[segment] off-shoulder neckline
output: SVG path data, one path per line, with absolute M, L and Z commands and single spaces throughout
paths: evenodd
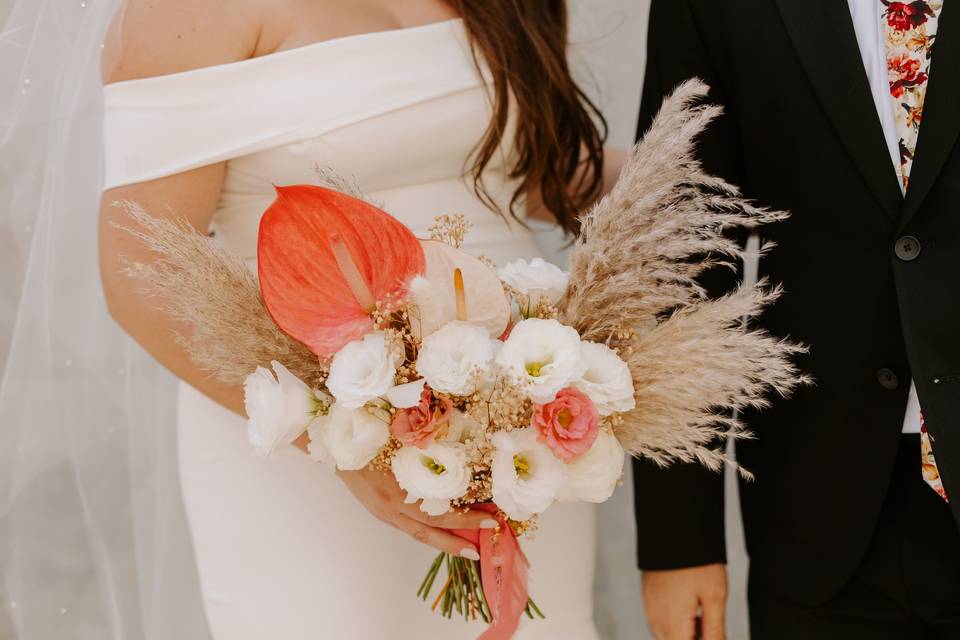
M 452 27 L 459 27 L 456 32 L 461 33 L 463 28 L 462 18 L 453 18 L 447 20 L 437 21 L 415 26 L 366 32 L 341 36 L 267 54 L 231 62 L 195 68 L 167 74 L 114 82 L 104 85 L 104 90 L 108 90 L 141 83 L 146 83 L 246 67 L 253 67 L 276 62 L 280 60 L 305 55 L 324 48 L 352 43 L 364 40 L 371 40 L 387 37 L 422 35 L 426 32 L 448 30 Z

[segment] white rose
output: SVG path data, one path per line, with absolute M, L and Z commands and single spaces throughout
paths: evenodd
M 496 360 L 506 374 L 512 377 L 536 403 L 544 404 L 553 400 L 559 391 L 581 377 L 585 368 L 581 353 L 581 340 L 576 330 L 553 319 L 532 318 L 523 320 L 513 327 L 509 337 L 499 352 Z
M 394 456 L 392 462 L 392 471 L 400 487 L 408 493 L 406 501 L 409 505 L 422 499 L 420 508 L 423 512 L 435 516 L 449 512 L 451 500 L 462 497 L 467 491 L 471 477 L 467 464 L 467 455 L 460 445 L 434 443 L 424 449 L 404 445 Z
M 560 299 L 568 286 L 569 274 L 556 266 L 540 258 L 535 258 L 528 262 L 522 259 L 509 263 L 500 269 L 498 273 L 502 281 L 518 291 L 527 295 L 531 298 L 531 304 L 536 305 L 541 297 L 546 299 L 552 304 L 556 304 Z
M 474 392 L 483 373 L 488 371 L 494 356 L 494 347 L 486 329 L 478 325 L 460 321 L 455 321 L 447 324 L 440 329 L 424 338 L 416 363 L 418 373 L 425 378 L 432 389 L 444 393 L 460 396 L 467 396 Z
M 358 470 L 365 467 L 388 441 L 390 436 L 389 427 L 385 422 L 370 414 L 365 408 L 351 409 L 338 403 L 331 406 L 327 415 L 318 417 L 311 423 L 308 431 L 310 437 L 309 452 L 312 458 L 328 464 L 332 463 L 342 470 Z
M 565 501 L 580 501 L 596 503 L 603 503 L 611 497 L 623 473 L 625 453 L 617 438 L 607 431 L 601 430 L 589 451 L 566 467 L 567 480 L 559 499 Z
M 513 520 L 522 521 L 544 511 L 553 503 L 564 484 L 565 466 L 538 438 L 536 430 L 529 428 L 497 432 L 491 439 L 494 448 L 491 464 L 493 501 Z
M 244 400 L 248 421 L 248 439 L 259 455 L 269 455 L 284 445 L 289 445 L 301 435 L 315 416 L 320 399 L 312 390 L 277 361 L 273 361 L 272 366 L 277 375 L 263 367 L 258 367 L 255 373 L 248 376 L 244 383 Z
M 374 332 L 357 341 L 350 342 L 333 357 L 327 382 L 327 387 L 339 403 L 348 408 L 355 409 L 361 407 L 367 402 L 384 394 L 394 386 L 398 356 L 388 348 L 384 332 Z
M 574 386 L 584 392 L 593 402 L 601 416 L 607 416 L 614 413 L 629 411 L 636 407 L 632 375 L 627 364 L 614 351 L 604 344 L 584 341 L 581 346 L 581 354 L 587 369 Z

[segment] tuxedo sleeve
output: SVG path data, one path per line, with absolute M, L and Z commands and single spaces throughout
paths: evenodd
M 638 135 L 646 131 L 665 97 L 679 84 L 692 77 L 699 77 L 711 87 L 708 102 L 723 105 L 725 113 L 699 138 L 697 153 L 707 171 L 736 183 L 739 172 L 739 156 L 735 120 L 724 82 L 724 59 L 721 40 L 722 32 L 721 0 L 652 0 L 648 36 L 648 58 L 638 126 Z M 661 468 L 647 460 L 635 460 L 633 467 L 638 563 L 642 570 L 674 569 L 726 562 L 723 474 L 695 464 L 678 464 L 668 468 Z M 735 288 L 738 277 L 728 269 L 715 269 L 703 275 L 702 283 L 713 296 Z

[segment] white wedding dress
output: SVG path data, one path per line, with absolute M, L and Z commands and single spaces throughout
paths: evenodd
M 274 198 L 273 184 L 317 183 L 316 167 L 328 167 L 357 179 L 370 196 L 422 237 L 438 213 L 464 213 L 473 225 L 464 249 L 500 262 L 540 253 L 529 232 L 516 222 L 509 224 L 485 207 L 461 176 L 468 157 L 490 120 L 483 79 L 476 73 L 462 22 L 456 20 L 414 28 L 346 37 L 236 63 L 109 85 L 105 90 L 106 188 L 150 180 L 220 161 L 228 161 L 226 179 L 212 229 L 220 242 L 255 266 L 259 216 Z M 215 640 L 351 640 L 476 638 L 483 626 L 439 617 L 413 595 L 435 552 L 371 517 L 331 472 L 293 449 L 263 460 L 247 444 L 245 421 L 183 384 L 179 396 L 180 475 L 209 623 Z M 544 515 L 536 538 L 523 544 L 532 565 L 529 589 L 548 619 L 523 622 L 517 639 L 590 640 L 597 637 L 592 618 L 592 589 L 595 543 L 593 507 L 585 504 L 560 504 Z M 501 162 L 494 162 L 484 175 L 488 188 L 505 206 L 513 190 Z

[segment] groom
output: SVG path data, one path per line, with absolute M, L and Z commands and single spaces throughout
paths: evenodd
M 707 168 L 731 180 L 761 204 L 793 212 L 789 220 L 764 231 L 779 246 L 761 261 L 762 272 L 785 286 L 786 294 L 760 321 L 770 332 L 809 344 L 810 352 L 799 363 L 817 382 L 747 421 L 758 438 L 737 445 L 738 458 L 757 478 L 741 486 L 743 517 L 751 562 L 749 597 L 752 640 L 960 638 L 960 144 L 960 0 L 652 0 L 649 58 L 640 125 L 645 130 L 665 94 L 682 80 L 697 75 L 712 85 L 711 101 L 724 105 L 726 114 L 702 138 L 699 152 Z M 722 477 L 691 465 L 663 471 L 639 462 L 635 468 L 639 560 L 648 615 L 657 639 L 722 638 L 726 582 Z M 709 285 L 718 292 L 730 287 L 718 272 Z

